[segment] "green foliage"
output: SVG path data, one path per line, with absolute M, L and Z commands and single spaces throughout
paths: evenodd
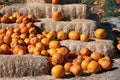
M 86 0 L 85 4 L 86 4 L 91 7 L 95 4 L 92 4 L 97 0 Z
M 115 0 L 107 0 L 105 5 L 103 6 L 104 10 L 107 10 L 105 11 L 110 10 L 112 11 L 119 8 L 119 6 L 117 5 Z
M 117 5 L 115 0 L 107 0 L 105 5 L 103 7 L 104 11 L 105 11 L 102 16 L 103 17 L 111 17 L 115 16 L 113 17 L 120 16 L 120 13 L 116 13 L 113 11 L 119 8 L 119 6 Z
M 14 0 L 10 2 L 9 0 L 4 0 L 4 3 L 8 5 L 14 4 L 17 3 L 22 3 L 26 1 L 24 0 Z

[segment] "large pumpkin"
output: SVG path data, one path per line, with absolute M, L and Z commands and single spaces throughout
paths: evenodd
M 58 78 L 60 78 L 64 76 L 65 74 L 65 70 L 63 66 L 61 65 L 57 65 L 55 66 L 51 69 L 51 73 L 53 77 Z

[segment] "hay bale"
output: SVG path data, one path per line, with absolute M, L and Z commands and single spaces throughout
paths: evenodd
M 46 18 L 48 19 L 41 19 L 40 18 L 41 22 L 36 22 L 35 25 L 41 28 L 40 29 L 44 28 L 42 29 L 48 31 L 49 31 L 53 29 L 54 30 L 58 32 L 59 31 L 64 31 L 68 33 L 69 32 L 72 30 L 78 31 L 80 34 L 83 33 L 88 34 L 92 39 L 94 36 L 94 32 L 96 29 L 97 28 L 96 23 L 95 21 L 84 19 L 74 19 L 71 21 L 61 21 L 57 22 L 52 20 L 51 18 Z
M 113 41 L 109 40 L 95 40 L 87 42 L 76 41 L 70 40 L 65 40 L 60 42 L 62 46 L 67 46 L 65 47 L 69 48 L 73 53 L 74 51 L 77 56 L 79 54 L 79 50 L 83 47 L 87 47 L 88 48 L 92 51 L 96 51 L 101 53 L 103 55 L 108 55 L 113 58 L 115 54 L 115 50 L 114 46 Z
M 39 3 L 51 3 L 53 1 L 51 0 L 26 0 L 27 5 L 28 4 Z M 59 0 L 60 4 L 66 4 L 75 3 L 79 3 L 81 1 L 79 0 Z
M 69 32 L 72 30 L 78 31 L 80 34 L 84 33 L 89 35 L 91 37 L 89 38 L 94 38 L 94 31 L 98 28 L 100 27 L 96 25 L 98 24 L 96 22 L 96 21 L 85 19 L 74 19 L 70 21 L 54 21 L 50 18 L 46 18 L 42 19 L 39 19 L 34 23 L 37 28 L 38 32 L 41 32 L 43 30 L 49 31 L 48 32 L 52 29 L 58 32 L 59 31 L 64 31 L 68 33 Z M 101 28 L 101 27 L 105 29 L 107 33 L 107 39 L 111 39 L 111 40 L 115 39 L 115 35 L 113 34 L 112 29 L 110 26 L 102 25 L 100 28 Z M 15 23 L 11 23 L 5 24 L 7 23 L 2 23 L 1 22 L 0 27 L 4 28 L 10 25 L 12 25 L 13 27 L 17 27 L 20 25 Z
M 26 0 L 27 5 L 28 4 L 39 3 L 51 3 L 53 1 L 51 0 Z
M 19 26 L 19 24 L 15 23 L 0 23 L 0 28 L 7 28 L 9 26 L 13 26 L 15 28 Z
M 96 23 L 95 21 L 84 19 L 74 19 L 71 21 L 57 21 L 59 22 L 54 21 L 50 18 L 45 18 L 47 19 L 39 19 L 34 23 L 37 28 L 38 32 L 41 32 L 43 30 L 48 31 L 48 32 L 53 29 L 54 30 L 58 32 L 59 31 L 64 31 L 68 33 L 69 32 L 72 30 L 78 31 L 81 35 L 83 33 L 87 34 L 92 38 L 94 38 L 94 32 L 96 29 L 97 28 Z M 2 23 L 1 22 L 0 27 L 4 28 L 10 25 L 12 25 L 14 27 L 18 27 L 19 25 L 20 24 L 13 23 L 9 24 L 8 22 L 8 24 L 4 23 Z
M 88 17 L 90 12 L 88 7 L 84 4 L 75 4 L 61 5 L 44 4 L 34 4 L 26 5 L 24 4 L 23 6 L 17 5 L 19 6 L 15 5 L 7 6 L 1 9 L 0 12 L 0 13 L 5 14 L 3 13 L 8 13 L 12 14 L 12 13 L 17 11 L 22 13 L 24 15 L 28 15 L 26 14 L 32 13 L 38 18 L 50 18 L 53 16 L 51 16 L 53 12 L 58 11 L 62 12 L 64 18 L 71 18 L 69 19 L 77 18 L 81 18 L 79 19 L 83 18 L 87 18 Z
M 48 74 L 49 70 L 49 64 L 46 58 L 47 57 L 38 56 L 34 56 L 26 55 L 22 56 L 24 55 L 19 56 L 21 55 L 0 55 L 0 77 L 16 77 L 31 76 L 39 76 L 44 74 Z

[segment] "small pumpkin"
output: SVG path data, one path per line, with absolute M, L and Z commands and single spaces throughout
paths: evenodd
M 59 1 L 57 0 L 52 0 L 52 4 L 59 4 Z
M 105 30 L 101 28 L 97 29 L 94 33 L 95 37 L 98 39 L 103 39 L 107 37 L 107 34 Z
M 98 62 L 92 60 L 88 65 L 87 68 L 88 72 L 96 74 L 94 73 L 96 73 L 100 71 L 100 66 Z
M 73 75 L 78 76 L 82 75 L 83 73 L 83 71 L 80 65 L 78 64 L 73 64 L 70 69 L 70 71 Z
M 29 20 L 33 22 L 33 20 L 34 22 L 36 18 L 35 18 L 34 14 L 30 13 L 32 14 L 28 14 L 27 18 L 28 16 Z
M 70 31 L 68 35 L 69 39 L 74 40 L 78 40 L 80 36 L 80 34 L 76 31 Z
M 89 36 L 86 34 L 81 34 L 80 37 L 80 41 L 87 42 L 89 41 Z
M 70 62 L 66 62 L 64 65 L 65 72 L 70 72 L 70 67 L 71 69 L 72 63 Z
M 49 46 L 50 49 L 53 48 L 55 49 L 60 47 L 60 42 L 56 40 L 52 40 L 54 41 L 50 41 Z
M 62 31 L 61 31 L 57 33 L 57 38 L 61 40 L 66 40 L 68 36 L 66 32 Z
M 102 56 L 100 52 L 94 52 L 92 53 L 91 53 L 90 57 L 96 61 L 98 61 L 101 57 L 102 59 Z
M 15 18 L 19 18 L 21 15 L 21 13 L 19 12 L 15 12 L 11 15 Z
M 55 11 L 54 13 L 53 11 L 52 18 L 54 21 L 61 21 L 63 18 L 62 13 L 58 11 Z
M 63 55 L 58 53 L 54 53 L 52 56 L 52 57 L 51 61 L 56 63 L 59 64 L 63 63 L 64 59 L 64 56 Z

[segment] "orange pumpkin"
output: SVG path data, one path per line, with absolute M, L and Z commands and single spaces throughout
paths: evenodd
M 67 39 L 68 36 L 66 32 L 62 31 L 60 31 L 59 33 L 58 31 L 57 37 L 58 39 L 63 40 Z
M 78 76 L 82 75 L 83 73 L 83 71 L 80 65 L 78 64 L 73 64 L 70 69 L 70 71 L 73 75 Z
M 100 28 L 101 29 L 97 29 L 94 33 L 95 37 L 98 39 L 103 39 L 107 37 L 107 34 L 105 30 Z
M 81 34 L 80 37 L 80 41 L 86 42 L 89 41 L 89 36 L 86 34 Z
M 28 31 L 28 28 L 26 27 L 22 27 L 24 28 L 21 28 L 20 32 L 22 33 L 26 33 L 27 35 Z
M 54 41 L 50 41 L 49 46 L 50 49 L 53 48 L 55 49 L 60 47 L 60 42 L 56 40 L 52 40 Z
M 78 40 L 80 36 L 80 34 L 76 31 L 70 31 L 68 35 L 69 39 L 74 40 Z
M 30 20 L 29 18 L 25 16 L 22 20 L 22 24 L 23 23 L 27 24 Z
M 94 53 L 91 53 L 90 57 L 96 61 L 98 61 L 101 57 L 102 59 L 102 57 L 101 53 L 97 52 L 92 52 Z
M 57 0 L 52 0 L 52 4 L 59 4 L 59 1 Z
M 19 23 L 19 28 L 22 29 L 24 27 L 26 27 L 26 23 L 21 23 L 20 25 Z
M 36 34 L 37 32 L 38 31 L 34 28 L 36 27 L 31 27 L 29 30 L 29 34 Z
M 92 60 L 88 65 L 87 68 L 88 72 L 92 73 L 96 73 L 100 71 L 100 66 L 98 62 Z
M 36 18 L 35 17 L 32 13 L 30 14 L 28 14 L 27 18 L 28 16 L 29 20 L 33 22 L 33 20 L 34 22 Z
M 64 76 L 65 74 L 65 70 L 63 66 L 61 65 L 57 65 L 53 66 L 53 68 L 51 70 L 51 75 L 56 78 L 60 78 Z
M 63 18 L 62 13 L 57 11 L 55 12 L 53 12 L 52 17 L 53 20 L 56 21 L 61 21 Z
M 42 38 L 41 40 L 41 44 L 42 42 L 45 46 L 49 46 L 50 40 L 49 38 Z
M 108 59 L 103 59 L 100 64 L 102 68 L 102 69 L 107 70 L 111 69 L 112 68 L 112 64 L 111 61 L 107 60 Z
M 0 48 L 3 52 L 1 53 L 8 54 L 9 54 L 9 49 L 10 49 L 9 45 L 6 44 L 2 44 L 0 47 Z
M 80 53 L 82 56 L 86 56 L 90 54 L 90 50 L 88 48 L 84 47 L 80 49 Z
M 52 56 L 52 57 L 51 61 L 56 63 L 59 64 L 63 63 L 64 59 L 64 56 L 63 55 L 58 53 L 54 53 Z
M 19 12 L 15 12 L 11 15 L 15 18 L 19 18 L 21 15 L 21 13 Z
M 69 56 L 69 52 L 68 48 L 64 47 L 59 47 L 61 48 L 57 48 L 57 53 L 59 53 L 63 55 L 66 60 Z
M 81 64 L 81 66 L 83 70 L 87 70 L 87 69 L 89 62 L 90 61 L 84 60 L 83 60 Z
M 26 16 L 21 16 L 16 19 L 16 23 L 19 23 L 17 24 L 22 23 L 22 19 Z
M 53 54 L 57 53 L 57 50 L 52 48 L 53 49 L 48 49 L 47 51 L 51 57 L 52 55 L 53 57 Z
M 4 16 L 2 17 L 1 18 L 1 23 L 8 23 L 9 22 L 9 18 L 5 16 Z
M 3 38 L 3 42 L 9 45 L 10 44 L 12 40 L 11 41 L 11 37 L 7 36 L 4 36 Z
M 31 27 L 34 27 L 34 24 L 31 22 L 30 22 L 26 24 L 26 26 L 29 30 Z
M 44 56 L 48 56 L 48 54 L 47 50 L 42 50 L 40 54 Z
M 70 72 L 70 67 L 71 69 L 72 63 L 70 62 L 68 62 L 64 64 L 65 73 L 66 72 Z
M 42 42 L 37 42 L 36 45 L 36 47 L 40 48 L 40 50 L 44 50 L 45 48 L 44 44 L 40 43 Z
M 30 39 L 30 44 L 34 45 L 40 40 L 36 37 L 34 37 Z

